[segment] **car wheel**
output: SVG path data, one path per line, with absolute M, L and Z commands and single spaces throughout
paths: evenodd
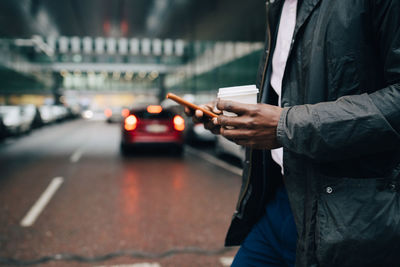
M 224 152 L 219 143 L 218 138 L 216 138 L 214 150 L 217 157 L 221 158 L 224 154 Z
M 120 153 L 124 156 L 128 155 L 129 151 L 129 150 L 128 146 L 122 143 L 120 145 Z
M 184 147 L 181 145 L 177 145 L 179 146 L 175 146 L 172 151 L 174 155 L 180 157 L 182 156 L 184 151 Z
M 190 145 L 194 145 L 196 143 L 195 136 L 193 132 L 193 130 L 190 130 L 186 133 L 185 142 Z

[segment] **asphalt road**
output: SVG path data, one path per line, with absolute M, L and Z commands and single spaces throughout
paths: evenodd
M 0 262 L 6 258 L 27 261 L 53 255 L 58 261 L 52 260 L 37 266 L 132 266 L 136 267 L 185 266 L 227 266 L 236 249 L 222 252 L 216 255 L 205 255 L 200 253 L 213 253 L 223 248 L 224 237 L 235 207 L 241 179 L 236 168 L 218 161 L 197 149 L 188 148 L 182 157 L 173 156 L 166 151 L 152 150 L 139 152 L 129 157 L 122 157 L 119 152 L 119 125 L 79 120 L 45 127 L 35 131 L 29 135 L 7 140 L 0 144 Z M 67 253 L 98 261 L 87 263 L 76 261 L 64 261 Z M 128 257 L 136 252 L 150 254 L 141 258 Z M 171 253 L 162 258 L 150 258 L 171 250 Z M 117 256 L 103 261 L 100 257 L 108 256 Z

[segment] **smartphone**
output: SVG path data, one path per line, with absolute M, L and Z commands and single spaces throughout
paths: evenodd
M 176 102 L 181 105 L 189 107 L 190 109 L 197 110 L 197 109 L 202 111 L 204 115 L 211 117 L 211 118 L 218 117 L 218 115 L 214 113 L 196 105 L 192 103 L 187 101 L 180 97 L 172 93 L 168 93 L 166 96 L 167 99 L 170 99 Z

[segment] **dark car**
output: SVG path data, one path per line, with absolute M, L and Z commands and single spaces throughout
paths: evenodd
M 7 135 L 7 131 L 6 127 L 3 122 L 2 116 L 0 114 L 0 141 L 2 141 Z
M 125 154 L 130 151 L 131 148 L 141 146 L 157 144 L 157 148 L 163 146 L 167 146 L 173 148 L 173 151 L 178 154 L 182 154 L 183 153 L 185 121 L 181 116 L 169 109 L 164 109 L 160 106 L 156 105 L 151 105 L 144 108 L 139 108 L 130 110 L 129 114 L 124 120 L 122 124 L 121 152 Z

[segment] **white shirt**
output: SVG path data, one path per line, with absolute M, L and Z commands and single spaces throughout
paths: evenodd
M 272 60 L 272 64 L 271 85 L 272 87 L 278 95 L 278 101 L 280 107 L 281 101 L 282 81 L 285 69 L 294 32 L 296 20 L 297 4 L 297 0 L 285 0 L 282 11 L 278 32 L 275 49 Z M 281 166 L 281 170 L 282 174 L 284 173 L 283 166 L 283 148 L 279 148 L 271 150 L 271 154 L 274 161 Z

